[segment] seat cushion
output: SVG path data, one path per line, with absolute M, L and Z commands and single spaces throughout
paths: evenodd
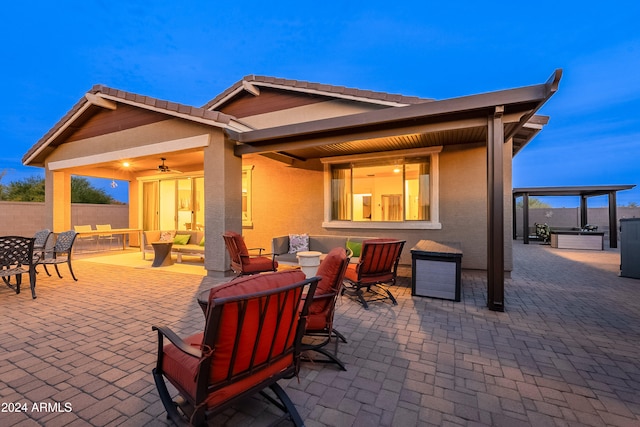
M 199 359 L 185 354 L 172 344 L 164 346 L 164 351 L 162 367 L 164 373 L 166 377 L 172 384 L 186 393 L 188 398 L 192 401 L 195 399 L 196 385 L 196 377 L 199 363 Z M 293 364 L 293 355 L 275 363 L 269 367 L 239 381 L 222 388 L 211 394 L 207 399 L 207 406 L 212 407 L 218 405 L 235 396 L 239 393 L 285 370 Z M 200 348 L 202 343 L 203 333 L 199 333 L 183 339 L 190 345 Z
M 349 264 L 345 273 L 345 279 L 363 286 L 379 283 L 383 283 L 388 282 L 394 279 L 394 274 L 392 273 L 381 274 L 370 277 L 362 277 L 358 283 L 357 264 Z
M 265 257 L 243 257 L 243 263 L 242 265 L 243 273 L 251 273 L 262 272 L 276 269 L 278 265 L 277 261 L 273 261 L 272 259 Z

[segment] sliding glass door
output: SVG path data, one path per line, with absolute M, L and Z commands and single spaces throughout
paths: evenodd
M 143 182 L 143 229 L 148 230 L 204 230 L 204 177 L 186 177 L 178 179 L 165 179 Z

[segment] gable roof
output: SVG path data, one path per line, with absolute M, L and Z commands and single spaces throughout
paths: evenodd
M 117 104 L 125 104 L 170 117 L 179 118 L 211 126 L 238 131 L 242 131 L 252 129 L 240 122 L 232 116 L 219 112 L 145 96 L 101 85 L 95 85 L 39 140 L 27 151 L 22 160 L 25 165 L 42 166 L 46 156 L 92 117 L 98 114 L 105 109 L 112 110 L 117 109 Z
M 254 95 L 259 95 L 261 87 L 278 89 L 316 95 L 320 95 L 332 98 L 349 100 L 392 107 L 398 107 L 434 101 L 431 99 L 358 89 L 304 81 L 264 76 L 248 75 L 227 89 L 203 106 L 206 110 L 216 110 L 244 91 L 248 92 Z

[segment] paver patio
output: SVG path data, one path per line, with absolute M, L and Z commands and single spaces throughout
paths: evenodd
M 490 312 L 486 307 L 486 282 L 481 272 L 464 271 L 461 303 L 410 296 L 410 279 L 406 278 L 393 291 L 400 304 L 374 303 L 368 312 L 345 296 L 337 303 L 336 326 L 350 341 L 340 345 L 340 356 L 349 370 L 343 372 L 330 365 L 304 363 L 299 378 L 286 381 L 286 388 L 308 426 L 410 426 L 414 425 L 577 426 L 639 426 L 640 416 L 640 280 L 617 277 L 620 255 L 615 249 L 602 252 L 557 250 L 543 245 L 514 242 L 515 270 L 505 286 L 506 313 Z M 0 404 L 0 426 L 122 426 L 167 425 L 167 421 L 150 373 L 155 362 L 156 336 L 150 325 L 166 324 L 183 336 L 201 330 L 205 321 L 195 297 L 209 286 L 200 276 L 155 269 L 114 266 L 77 259 L 73 266 L 80 281 L 74 282 L 62 266 L 63 279 L 38 274 L 38 300 L 32 300 L 27 289 L 18 296 L 6 287 L 0 287 Z M 256 397 L 216 418 L 210 425 L 263 426 L 273 417 L 270 406 Z M 25 412 L 15 412 L 15 403 L 27 404 Z

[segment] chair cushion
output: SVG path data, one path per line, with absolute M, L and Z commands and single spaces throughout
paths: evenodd
M 242 235 L 239 234 L 231 231 L 226 232 L 233 238 L 236 244 L 239 254 L 244 255 L 248 254 L 248 251 Z
M 259 319 L 260 303 L 264 307 L 264 299 L 249 300 L 244 321 L 244 328 L 237 343 L 238 305 L 230 302 L 224 306 L 211 367 L 211 384 L 225 380 L 231 368 L 234 374 L 241 372 L 248 367 L 253 356 L 257 364 L 265 362 L 271 358 L 267 350 L 272 342 L 276 343 L 276 352 L 291 346 L 295 337 L 283 323 L 278 324 L 275 305 L 283 303 L 273 298 L 267 307 L 266 322 L 259 328 Z M 213 299 L 245 295 L 286 286 L 305 280 L 305 274 L 298 270 L 288 270 L 281 272 L 237 278 L 225 284 L 212 288 L 209 293 L 209 305 Z M 162 366 L 163 372 L 170 382 L 183 390 L 194 400 L 195 395 L 196 379 L 200 359 L 189 356 L 183 353 L 173 345 L 165 345 Z M 294 362 L 292 353 L 288 353 L 285 357 L 273 360 L 269 365 L 242 379 L 218 390 L 207 397 L 207 403 L 209 407 L 219 404 L 256 385 L 286 370 L 293 372 Z M 282 319 L 294 319 L 293 327 L 294 332 L 298 321 L 298 308 L 292 298 L 284 302 L 284 314 Z M 188 344 L 202 348 L 203 332 L 184 339 Z M 234 344 L 239 348 L 231 367 Z M 255 356 L 252 351 L 257 345 Z M 216 326 L 207 324 L 204 328 Z
M 305 280 L 306 275 L 300 270 L 286 270 L 284 271 L 260 275 L 238 277 L 222 285 L 217 286 L 211 289 L 209 295 L 209 301 L 215 298 L 219 298 L 250 294 L 261 291 L 270 289 L 274 289 L 285 286 Z
M 242 265 L 243 273 L 251 273 L 262 272 L 270 270 L 276 269 L 278 265 L 277 261 L 273 261 L 271 258 L 263 257 L 255 257 L 247 258 L 243 257 L 243 263 Z
M 162 367 L 164 373 L 171 383 L 185 391 L 191 399 L 195 399 L 196 385 L 196 377 L 198 369 L 199 359 L 185 354 L 172 344 L 164 346 L 164 351 Z M 207 406 L 211 407 L 219 404 L 235 396 L 241 392 L 288 368 L 293 362 L 293 355 L 277 362 L 263 370 L 230 385 L 222 388 L 211 394 L 207 399 Z M 184 339 L 188 344 L 200 348 L 203 340 L 203 333 L 199 333 Z
M 327 255 L 321 263 L 317 271 L 316 276 L 322 277 L 318 284 L 315 294 L 320 295 L 334 291 L 336 286 L 336 277 L 342 273 L 343 262 L 346 260 L 346 252 L 344 248 L 333 248 Z
M 363 285 L 379 283 L 384 283 L 388 281 L 391 281 L 394 277 L 393 273 L 386 274 L 381 274 L 371 278 L 363 277 L 358 284 Z M 345 273 L 345 279 L 350 281 L 354 283 L 358 283 L 358 274 L 357 270 L 358 264 L 349 264 Z
M 263 324 L 261 331 L 258 331 L 259 317 L 258 300 L 251 300 L 247 309 L 244 327 L 235 361 L 234 372 L 238 372 L 248 367 L 256 344 L 257 348 L 255 356 L 256 363 L 261 363 L 269 358 L 268 350 L 273 339 L 277 343 L 276 347 L 281 349 L 292 344 L 295 334 L 289 334 L 286 327 L 278 327 L 277 322 L 276 305 L 270 303 L 266 317 L 269 321 Z M 280 288 L 305 280 L 305 274 L 299 270 L 288 270 L 286 271 L 238 278 L 224 285 L 213 288 L 209 295 L 209 306 L 213 299 L 251 294 L 262 291 Z M 225 326 L 220 330 L 216 348 L 217 354 L 213 362 L 212 373 L 212 381 L 219 381 L 225 378 L 230 367 L 232 351 L 236 340 L 238 311 L 236 304 L 230 304 L 225 309 L 221 321 Z M 295 311 L 295 326 L 298 321 L 298 307 L 294 305 L 294 301 L 290 301 L 289 305 L 285 307 L 285 312 L 289 314 L 289 319 Z M 286 313 L 283 318 L 287 318 Z
M 331 297 L 323 298 L 316 297 L 333 292 L 337 293 L 342 283 L 342 273 L 344 265 L 346 261 L 346 252 L 344 248 L 334 248 L 329 252 L 320 265 L 316 274 L 321 278 L 316 289 L 314 300 L 310 305 L 306 328 L 308 330 L 324 330 L 331 322 L 333 317 L 332 313 L 335 302 L 335 298 Z

